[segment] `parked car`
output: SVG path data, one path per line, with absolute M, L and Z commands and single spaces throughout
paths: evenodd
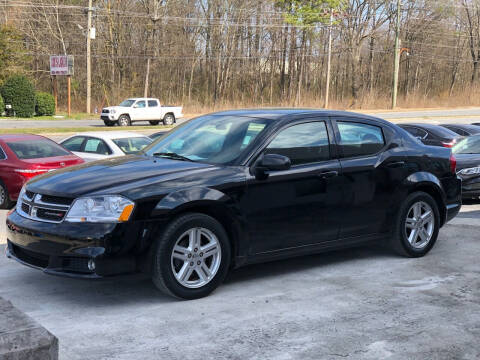
M 441 126 L 446 128 L 456 133 L 461 136 L 466 136 L 464 137 L 480 134 L 480 126 L 473 125 L 469 124 L 442 124 Z
M 53 170 L 83 163 L 84 161 L 51 140 L 42 136 L 36 135 L 0 135 L 0 209 L 6 209 L 11 208 L 16 200 L 23 185 L 35 176 L 40 175 Z
M 434 146 L 438 146 L 450 148 L 455 145 L 458 141 L 462 139 L 463 137 L 452 131 L 448 129 L 441 126 L 430 124 L 410 124 L 399 124 L 399 126 L 424 143 L 424 144 Z
M 205 297 L 221 283 L 230 269 L 248 264 L 357 245 L 364 242 L 387 241 L 394 250 L 407 257 L 422 257 L 433 247 L 441 227 L 459 212 L 461 205 L 461 180 L 456 176 L 455 161 L 450 149 L 425 146 L 394 124 L 365 115 L 336 111 L 278 109 L 226 111 L 199 117 L 179 126 L 138 154 L 87 164 L 72 170 L 65 169 L 32 181 L 23 189 L 16 210 L 7 217 L 8 256 L 50 274 L 95 278 L 140 270 L 149 272 L 155 285 L 163 292 L 184 299 Z M 56 197 L 50 204 L 37 203 L 46 195 Z M 45 218 L 43 214 L 55 206 L 55 217 Z
M 80 133 L 67 138 L 60 142 L 61 145 L 76 155 L 87 161 L 101 160 L 113 157 L 129 155 L 138 152 L 153 142 L 149 137 L 133 132 L 123 132 L 109 131 L 107 132 L 92 132 Z
M 457 174 L 462 180 L 462 192 L 463 198 L 480 198 L 480 135 L 475 135 L 465 138 L 453 147 L 452 152 L 454 153 L 457 160 Z
M 152 125 L 158 125 L 161 121 L 165 125 L 173 125 L 176 121 L 178 119 L 183 117 L 182 111 L 182 107 L 174 106 L 161 105 L 159 99 L 153 98 L 132 98 L 123 101 L 120 105 L 103 108 L 101 114 L 101 118 L 104 122 L 106 126 L 112 126 L 116 124 L 123 126 L 130 126 L 133 122 L 142 121 L 147 121 Z

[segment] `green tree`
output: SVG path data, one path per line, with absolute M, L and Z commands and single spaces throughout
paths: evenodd
M 310 27 L 316 24 L 329 22 L 330 16 L 330 11 L 333 9 L 340 9 L 344 7 L 346 2 L 345 0 L 277 0 L 276 3 L 279 7 L 286 10 L 285 17 L 285 22 L 298 26 Z
M 5 104 L 12 106 L 12 109 L 18 117 L 32 117 L 35 110 L 35 88 L 28 78 L 22 75 L 14 75 L 9 77 L 2 86 L 0 92 L 4 100 Z
M 0 94 L 0 116 L 2 115 L 5 109 L 5 104 L 2 96 Z
M 25 56 L 25 49 L 22 42 L 22 38 L 14 28 L 4 26 L 0 28 L 0 85 L 11 73 L 22 73 L 29 58 L 28 56 Z

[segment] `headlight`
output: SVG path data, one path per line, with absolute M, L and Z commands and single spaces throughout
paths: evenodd
M 18 196 L 17 203 L 16 202 L 16 207 L 17 213 L 20 209 L 21 210 L 23 198 L 25 194 L 26 190 L 26 186 L 24 185 L 21 190 Z
M 115 114 L 116 112 L 116 110 L 115 109 L 111 109 L 110 112 L 111 114 Z
M 463 169 L 457 173 L 460 175 L 469 176 L 480 175 L 480 167 L 474 167 L 472 168 L 467 168 Z
M 92 222 L 101 223 L 124 222 L 128 221 L 134 209 L 134 203 L 131 201 L 121 196 L 97 196 L 93 197 L 80 198 L 75 200 L 64 221 L 71 222 Z

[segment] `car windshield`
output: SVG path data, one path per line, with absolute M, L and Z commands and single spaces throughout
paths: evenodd
M 462 140 L 458 143 L 452 148 L 452 152 L 455 154 L 480 154 L 480 135 L 475 135 L 477 136 L 471 136 L 466 138 Z
M 135 102 L 135 100 L 129 99 L 122 101 L 119 106 L 126 107 L 131 107 Z
M 46 139 L 42 139 L 34 140 L 30 139 L 26 140 L 11 142 L 6 143 L 19 159 L 32 159 L 53 157 L 71 155 L 70 153 L 59 145 L 52 141 Z
M 142 150 L 150 144 L 152 143 L 152 139 L 145 137 L 133 137 L 131 138 L 120 138 L 111 140 L 126 154 L 133 154 L 138 152 Z
M 213 164 L 221 164 L 225 165 L 234 162 L 254 140 L 271 122 L 271 120 L 227 115 L 208 115 L 196 118 L 180 126 L 158 139 L 143 151 L 148 155 L 153 156 L 163 156 L 174 155 L 185 159 Z

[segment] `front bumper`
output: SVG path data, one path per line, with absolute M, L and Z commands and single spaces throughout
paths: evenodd
M 132 224 L 90 224 L 62 223 L 58 224 L 46 223 L 24 218 L 15 211 L 7 217 L 7 241 L 6 256 L 28 266 L 39 269 L 48 274 L 85 278 L 96 278 L 124 273 L 136 271 L 135 245 L 138 233 L 138 225 Z
M 119 119 L 114 115 L 116 114 L 106 114 L 102 113 L 100 117 L 102 119 L 100 120 L 107 121 L 116 121 Z

